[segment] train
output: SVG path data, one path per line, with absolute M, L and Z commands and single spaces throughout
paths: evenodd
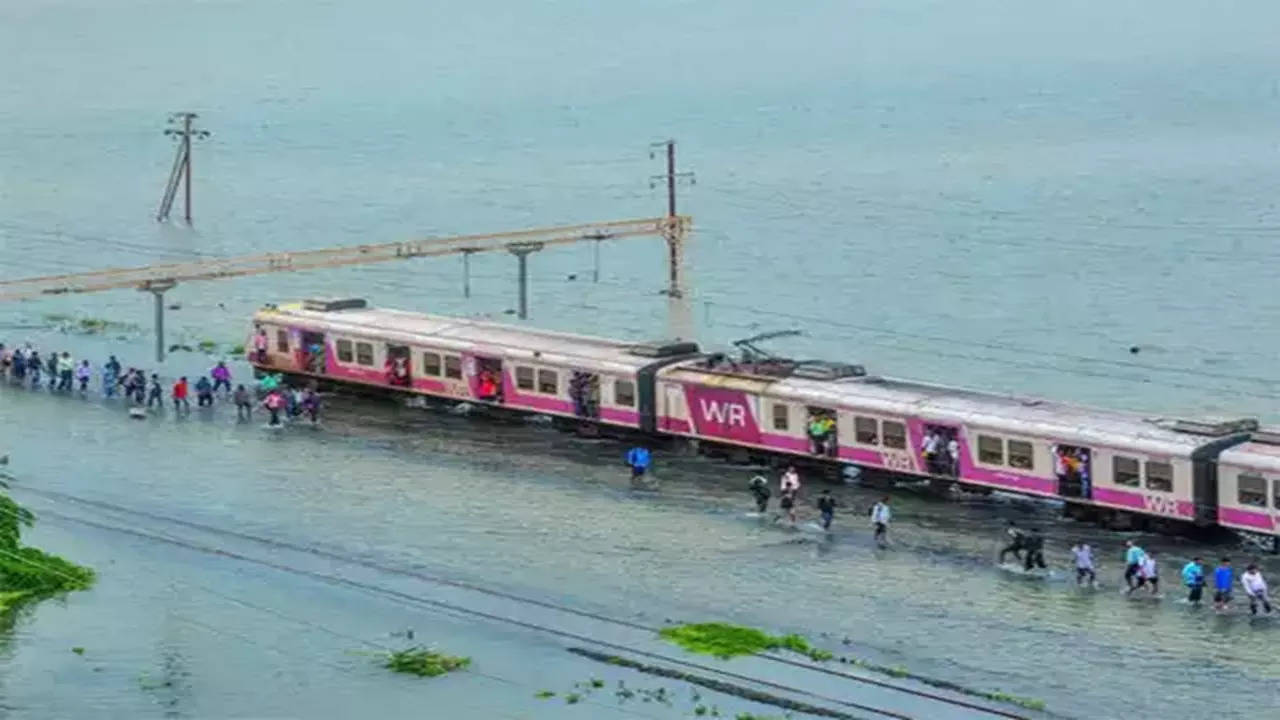
M 254 314 L 245 354 L 257 373 L 279 373 L 295 381 L 315 381 L 551 416 L 576 427 L 696 441 L 700 447 L 838 469 L 852 465 L 870 477 L 919 480 L 975 492 L 1000 491 L 1061 501 L 1067 513 L 1121 527 L 1160 525 L 1226 529 L 1250 534 L 1280 548 L 1280 431 L 1261 427 L 1257 419 L 1157 417 L 875 375 L 858 364 L 782 358 L 740 342 L 741 356 L 706 351 L 693 341 L 632 342 L 509 325 L 491 321 L 370 307 L 362 298 L 341 298 L 266 305 Z

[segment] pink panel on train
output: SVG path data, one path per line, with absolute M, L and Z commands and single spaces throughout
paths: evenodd
M 746 393 L 743 391 L 684 384 L 687 404 L 697 436 L 719 438 L 741 443 L 760 444 L 762 440 L 760 430 Z
M 1095 486 L 1092 491 L 1092 498 L 1095 502 L 1129 508 L 1141 511 L 1146 514 L 1161 515 L 1194 519 L 1194 506 L 1192 502 L 1179 500 L 1163 495 L 1149 495 L 1138 492 L 1132 492 L 1109 488 L 1101 488 Z
M 1272 516 L 1264 512 L 1257 512 L 1232 508 L 1219 507 L 1219 518 L 1220 522 L 1237 526 L 1247 527 L 1271 531 L 1277 528 Z

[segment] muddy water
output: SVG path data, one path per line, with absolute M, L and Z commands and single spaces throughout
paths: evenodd
M 187 717 L 228 702 L 245 711 L 352 708 L 366 702 L 385 711 L 403 699 L 356 651 L 423 620 L 393 603 L 316 588 L 277 573 L 68 521 L 63 515 L 130 527 L 140 519 L 66 501 L 52 491 L 422 571 L 642 623 L 724 619 L 809 635 L 831 649 L 978 687 L 1045 699 L 1053 711 L 1073 717 L 1113 717 L 1135 702 L 1173 717 L 1199 716 L 1276 700 L 1272 622 L 1186 607 L 1175 584 L 1161 600 L 1121 598 L 1117 591 L 1123 535 L 1057 520 L 1051 506 L 999 497 L 939 501 L 907 491 L 897 493 L 893 549 L 874 550 L 862 515 L 876 493 L 848 486 L 836 490 L 843 505 L 830 538 L 747 517 L 746 469 L 674 452 L 658 453 L 656 492 L 632 491 L 620 465 L 621 445 L 576 439 L 540 425 L 510 425 L 350 398 L 334 399 L 323 427 L 267 432 L 256 422 L 238 425 L 230 408 L 130 422 L 113 403 L 0 387 L 0 420 L 21 482 L 15 497 L 50 516 L 36 527 L 32 541 L 100 568 L 100 588 L 38 608 L 15 629 L 4 664 L 5 701 L 27 717 L 51 697 L 48 676 L 88 683 L 83 694 L 56 694 L 60 715 L 96 716 L 95 709 L 146 714 L 169 702 Z M 553 654 L 546 644 L 454 617 L 443 631 L 433 617 L 429 633 L 465 655 L 503 654 L 512 682 L 566 685 L 591 671 Z M 1053 579 L 1036 582 L 992 567 L 1000 531 L 1007 517 L 1047 528 Z M 1098 545 L 1104 588 L 1082 592 L 1065 576 L 1068 544 L 1080 538 Z M 526 713 L 535 689 L 479 690 L 470 682 L 447 702 L 480 702 L 486 713 Z M 1225 551 L 1154 536 L 1142 540 L 1159 555 L 1167 583 L 1189 554 Z M 282 694 L 254 684 L 266 674 L 299 688 Z M 171 686 L 152 682 L 165 673 L 181 675 Z M 66 651 L 76 645 L 91 648 L 84 659 Z

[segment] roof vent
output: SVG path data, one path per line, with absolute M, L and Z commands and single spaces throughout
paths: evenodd
M 1217 437 L 1242 432 L 1253 432 L 1259 429 L 1258 420 L 1250 418 L 1228 419 L 1212 419 L 1198 420 L 1171 418 L 1155 418 L 1148 421 L 1162 428 L 1176 432 Z
M 803 361 L 798 363 L 792 373 L 794 377 L 819 380 L 835 380 L 852 377 L 862 377 L 866 375 L 866 370 L 862 365 L 821 361 Z
M 638 344 L 630 347 L 628 351 L 633 355 L 651 358 L 663 358 L 700 353 L 700 349 L 696 342 L 676 340 L 669 341 L 657 341 Z
M 303 300 L 303 309 L 308 311 L 323 312 L 331 312 L 356 309 L 363 309 L 367 307 L 367 301 L 362 298 L 340 298 L 336 299 L 314 298 Z

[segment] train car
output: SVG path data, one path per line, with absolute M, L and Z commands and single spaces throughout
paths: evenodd
M 1161 418 L 870 375 L 859 365 L 816 361 L 796 361 L 749 353 L 740 361 L 701 352 L 693 342 L 634 343 L 505 325 L 487 321 L 372 308 L 353 298 L 268 306 L 255 314 L 248 359 L 260 371 L 556 416 L 583 425 L 608 426 L 837 466 L 852 465 L 890 475 L 1061 500 L 1075 513 L 1114 519 L 1149 518 L 1203 526 L 1215 525 L 1276 536 L 1280 527 L 1280 433 L 1259 431 L 1255 420 L 1197 421 Z
M 663 366 L 698 355 L 697 344 L 685 342 L 637 344 L 566 333 L 521 328 L 486 321 L 371 308 L 362 300 L 313 300 L 265 307 L 255 314 L 247 352 L 250 363 L 260 371 L 479 404 L 652 432 L 656 425 L 652 376 Z M 266 345 L 265 353 L 257 353 L 258 344 Z
M 1280 535 L 1280 429 L 1264 429 L 1253 433 L 1249 441 L 1223 452 L 1219 459 L 1219 488 L 1218 523 L 1224 527 L 1248 533 L 1273 536 Z
M 691 438 L 820 461 L 851 464 L 897 474 L 1056 499 L 1106 515 L 1143 516 L 1206 525 L 1218 520 L 1215 457 L 1224 449 L 1246 440 L 1253 421 L 1201 422 L 1148 418 L 1132 414 L 867 375 L 857 366 L 828 363 L 734 363 L 710 356 L 669 366 L 657 375 L 660 431 Z

